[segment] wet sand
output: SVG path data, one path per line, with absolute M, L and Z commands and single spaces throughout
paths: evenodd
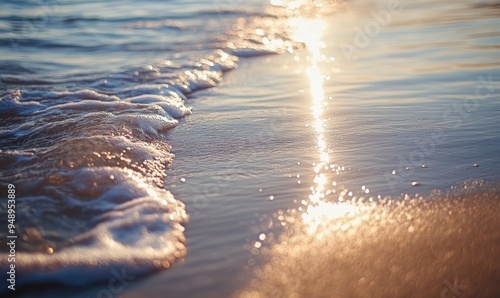
M 500 240 L 500 205 L 498 188 L 490 191 L 470 191 L 466 194 L 451 196 L 436 194 L 426 198 L 408 198 L 401 200 L 390 199 L 374 202 L 358 201 L 341 204 L 325 203 L 314 205 L 282 235 L 276 245 L 263 245 L 262 252 L 269 261 L 255 271 L 256 277 L 247 289 L 239 293 L 237 297 L 498 297 L 500 293 L 500 252 L 498 244 Z

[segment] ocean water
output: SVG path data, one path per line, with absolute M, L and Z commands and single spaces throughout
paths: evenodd
M 0 41 L 1 185 L 6 189 L 8 183 L 16 185 L 17 287 L 25 297 L 143 297 L 256 297 L 443 296 L 460 291 L 460 297 L 493 297 L 498 294 L 499 226 L 500 132 L 498 128 L 500 112 L 499 4 L 493 1 L 470 1 L 457 2 L 368 1 L 267 1 L 178 2 L 174 1 L 4 2 L 0 17 Z M 119 288 L 109 286 L 118 274 L 126 277 Z M 8 247 L 2 244 L 2 268 L 6 268 Z M 1 206 L 0 215 L 7 219 L 6 206 Z
M 238 17 L 257 13 L 252 3 L 240 8 L 214 3 L 159 2 L 109 1 L 80 2 L 68 1 L 10 1 L 2 3 L 1 22 L 1 147 L 2 185 L 13 184 L 17 190 L 17 285 L 51 283 L 83 285 L 108 278 L 112 270 L 126 267 L 129 273 L 140 274 L 168 266 L 186 254 L 183 224 L 188 220 L 184 204 L 174 198 L 165 186 L 166 167 L 173 159 L 171 147 L 165 138 L 166 133 L 179 123 L 179 119 L 192 113 L 186 98 L 194 91 L 215 86 L 221 79 L 223 72 L 237 67 L 238 43 L 250 42 L 245 37 L 239 38 L 229 45 L 232 39 L 229 24 L 235 23 Z M 257 45 L 252 49 L 257 54 L 265 50 L 263 44 Z M 1 214 L 7 220 L 7 209 L 3 205 Z M 7 257 L 2 255 L 2 266 L 7 265 Z M 8 247 L 2 243 L 2 249 L 8 252 Z

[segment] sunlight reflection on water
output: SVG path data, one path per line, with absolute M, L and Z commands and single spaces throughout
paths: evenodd
M 318 238 L 323 234 L 317 234 L 319 226 L 335 219 L 346 215 L 355 213 L 356 207 L 348 203 L 337 203 L 325 201 L 325 197 L 333 191 L 327 188 L 332 183 L 326 174 L 331 170 L 329 149 L 330 141 L 326 138 L 325 134 L 327 126 L 327 120 L 324 116 L 324 111 L 327 107 L 328 103 L 325 99 L 323 87 L 324 77 L 319 66 L 322 60 L 321 49 L 326 46 L 322 40 L 322 36 L 326 26 L 325 21 L 320 19 L 294 18 L 289 21 L 292 31 L 292 36 L 295 41 L 304 43 L 309 52 L 310 65 L 306 72 L 309 80 L 312 103 L 311 110 L 314 121 L 312 126 L 316 137 L 316 147 L 318 151 L 319 158 L 318 162 L 314 165 L 314 172 L 315 176 L 307 204 L 309 204 L 304 214 L 302 214 L 302 219 L 307 227 L 307 232 L 311 235 L 315 234 Z
M 385 197 L 378 196 L 363 198 L 364 194 L 375 193 L 380 194 L 363 165 L 349 177 L 362 193 L 345 189 L 345 180 L 334 178 L 332 171 L 344 170 L 344 166 L 337 166 L 342 161 L 350 171 L 349 152 L 341 149 L 347 141 L 373 166 L 373 150 L 366 150 L 368 146 L 352 132 L 370 130 L 364 125 L 337 125 L 342 106 L 347 103 L 338 92 L 338 88 L 359 84 L 360 78 L 345 78 L 345 73 L 362 66 L 358 73 L 379 76 L 382 63 L 391 63 L 391 59 L 374 59 L 377 71 L 365 70 L 366 61 L 355 66 L 339 64 L 340 73 L 330 84 L 325 84 L 326 74 L 332 74 L 327 70 L 322 72 L 328 59 L 322 52 L 336 56 L 331 50 L 340 40 L 325 35 L 326 27 L 323 20 L 293 17 L 289 23 L 294 41 L 303 43 L 307 49 L 307 64 L 301 68 L 307 73 L 310 92 L 303 104 L 310 107 L 310 128 L 314 135 L 315 155 L 312 174 L 313 180 L 308 199 L 302 199 L 298 220 L 293 216 L 296 212 L 278 212 L 276 217 L 286 229 L 268 250 L 259 240 L 260 254 L 267 258 L 265 265 L 255 269 L 255 278 L 247 289 L 240 293 L 242 297 L 428 297 L 446 294 L 448 284 L 466 285 L 468 292 L 461 293 L 464 297 L 491 296 L 499 291 L 495 289 L 495 268 L 483 265 L 491 263 L 497 254 L 490 249 L 499 236 L 490 229 L 499 223 L 494 215 L 498 211 L 497 189 L 482 191 L 480 182 L 474 182 L 476 190 L 466 193 L 435 193 L 428 195 Z M 388 72 L 382 72 L 382 76 L 400 77 L 396 70 L 408 68 L 408 64 L 398 63 Z M 355 110 L 363 106 L 353 95 L 353 105 Z M 369 132 L 375 135 L 389 126 L 383 120 L 383 129 Z M 330 102 L 325 99 L 335 93 L 339 98 Z M 459 188 L 468 189 L 468 183 Z M 395 157 L 389 155 L 385 161 Z

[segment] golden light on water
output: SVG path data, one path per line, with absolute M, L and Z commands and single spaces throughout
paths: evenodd
M 314 173 L 315 177 L 313 183 L 306 212 L 302 215 L 302 219 L 307 226 L 307 230 L 310 234 L 317 233 L 320 226 L 331 223 L 331 221 L 343 216 L 356 213 L 357 208 L 349 203 L 338 202 L 329 202 L 325 200 L 326 196 L 333 192 L 328 188 L 332 183 L 326 174 L 336 167 L 331 164 L 331 160 L 329 152 L 329 140 L 326 135 L 327 119 L 324 114 L 328 104 L 326 100 L 323 87 L 324 79 L 320 66 L 320 64 L 324 57 L 321 54 L 321 49 L 327 45 L 321 40 L 326 26 L 324 21 L 320 19 L 310 19 L 298 17 L 289 20 L 289 25 L 292 29 L 292 36 L 295 41 L 304 43 L 309 51 L 309 57 L 310 65 L 307 69 L 307 73 L 310 86 L 310 92 L 312 103 L 311 110 L 313 118 L 313 127 L 316 138 L 316 146 L 318 153 L 319 159 L 314 166 Z
M 294 17 L 286 23 L 295 42 L 303 43 L 307 49 L 307 59 L 298 56 L 294 58 L 300 73 L 306 71 L 308 79 L 302 82 L 301 89 L 308 83 L 310 91 L 302 100 L 300 105 L 310 107 L 309 128 L 314 135 L 313 165 L 310 173 L 314 178 L 311 184 L 309 198 L 300 198 L 301 205 L 296 212 L 280 211 L 272 215 L 286 228 L 277 240 L 272 232 L 266 238 L 263 233 L 252 248 L 269 258 L 263 266 L 258 266 L 255 271 L 256 277 L 248 288 L 241 293 L 241 297 L 431 297 L 447 294 L 451 295 L 450 287 L 463 285 L 467 294 L 484 293 L 484 297 L 497 297 L 498 290 L 494 282 L 498 266 L 484 266 L 484 264 L 496 264 L 494 259 L 497 255 L 491 249 L 499 238 L 497 233 L 492 234 L 491 227 L 498 224 L 498 192 L 470 196 L 441 195 L 426 197 L 407 195 L 403 198 L 361 197 L 372 192 L 363 184 L 360 189 L 351 191 L 343 188 L 343 183 L 333 177 L 346 170 L 342 163 L 345 150 L 330 150 L 337 143 L 335 127 L 346 127 L 331 124 L 329 109 L 334 109 L 329 92 L 335 79 L 324 85 L 330 73 L 326 68 L 332 69 L 327 61 L 334 61 L 333 57 L 325 57 L 326 47 L 332 45 L 324 43 L 327 30 L 322 20 L 297 16 L 299 11 L 308 9 L 300 7 L 290 13 Z M 270 0 L 290 10 L 287 4 L 297 1 Z M 329 28 L 343 22 L 329 21 Z M 267 242 L 273 245 L 269 250 L 266 246 Z

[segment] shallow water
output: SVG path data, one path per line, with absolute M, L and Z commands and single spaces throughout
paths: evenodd
M 49 2 L 24 2 L 10 1 L 3 4 L 1 16 L 1 85 L 2 95 L 0 104 L 2 145 L 0 156 L 2 167 L 1 185 L 14 184 L 17 189 L 17 286 L 46 283 L 59 283 L 63 285 L 81 285 L 109 279 L 113 270 L 127 269 L 130 274 L 145 274 L 161 268 L 166 268 L 186 254 L 184 226 L 188 219 L 184 204 L 174 198 L 165 186 L 166 168 L 172 161 L 171 147 L 165 139 L 166 132 L 176 126 L 179 119 L 192 113 L 186 98 L 194 91 L 215 86 L 221 79 L 223 72 L 237 67 L 237 43 L 246 41 L 245 37 L 234 40 L 232 49 L 226 45 L 231 36 L 222 20 L 234 23 L 236 16 L 251 14 L 258 5 L 250 4 L 240 10 L 213 4 L 168 2 L 162 4 L 152 1 L 144 3 L 137 9 L 137 2 Z M 2 255 L 2 265 L 8 265 L 6 255 Z M 260 50 L 257 45 L 252 50 L 258 54 Z M 5 205 L 1 213 L 7 218 Z
M 495 187 L 498 180 L 498 161 L 495 147 L 499 142 L 495 119 L 498 114 L 498 96 L 495 91 L 464 119 L 454 106 L 457 100 L 462 110 L 467 93 L 450 94 L 443 99 L 423 90 L 417 99 L 413 90 L 406 91 L 397 81 L 406 79 L 409 86 L 434 81 L 420 78 L 410 69 L 422 67 L 423 63 L 406 65 L 409 75 L 382 73 L 368 79 L 364 69 L 379 64 L 379 58 L 347 62 L 342 55 L 332 63 L 329 56 L 339 51 L 337 40 L 348 42 L 352 35 L 341 31 L 348 24 L 364 24 L 366 17 L 334 15 L 323 19 L 327 28 L 321 38 L 327 44 L 320 50 L 326 57 L 319 64 L 323 94 L 316 94 L 318 80 L 311 79 L 311 54 L 303 51 L 294 56 L 258 58 L 264 65 L 250 61 L 242 62 L 242 68 L 226 76 L 223 85 L 202 95 L 196 106 L 201 116 L 192 116 L 171 135 L 179 138 L 177 159 L 173 166 L 174 180 L 186 177 L 186 183 L 179 183 L 173 191 L 186 196 L 193 236 L 187 239 L 194 255 L 188 255 L 184 266 L 153 278 L 129 292 L 128 298 L 143 292 L 150 293 L 169 291 L 179 296 L 185 294 L 214 297 L 232 292 L 241 297 L 296 297 L 403 296 L 414 297 L 444 295 L 452 296 L 453 284 L 467 297 L 489 297 L 497 293 L 494 280 L 498 280 L 496 265 L 499 255 L 493 244 L 498 240 L 498 193 Z M 474 97 L 477 84 L 474 72 L 454 78 L 454 72 L 443 72 L 440 77 L 432 73 L 426 75 L 436 78 L 444 90 L 454 90 L 451 86 L 462 85 Z M 323 109 L 319 130 L 315 123 L 315 96 Z M 381 33 L 380 40 L 373 40 L 374 48 L 388 40 Z M 214 128 L 206 124 L 216 116 L 220 123 Z M 388 52 L 382 61 L 389 66 L 393 52 Z M 185 155 L 198 161 L 193 165 L 183 159 Z M 190 144 L 207 154 L 194 154 Z M 370 82 L 384 75 L 387 82 Z M 471 129 L 472 122 L 480 128 L 481 134 Z M 318 164 L 327 165 L 327 170 L 315 169 Z M 482 178 L 492 180 L 490 184 L 477 182 Z M 250 282 L 248 277 L 254 270 L 255 278 Z M 327 145 L 317 142 L 320 135 Z M 217 235 L 209 233 L 215 229 L 221 232 Z M 492 78 L 499 72 L 493 68 Z M 387 89 L 380 86 L 397 86 Z M 378 199 L 387 195 L 393 198 Z
M 21 245 L 19 249 L 20 285 L 58 282 L 66 287 L 44 288 L 47 297 L 62 293 L 72 297 L 100 296 L 108 288 L 102 282 L 84 290 L 76 285 L 112 279 L 112 270 L 125 270 L 135 278 L 119 292 L 127 297 L 148 296 L 181 296 L 278 295 L 321 296 L 332 291 L 342 297 L 353 294 L 412 295 L 441 293 L 444 281 L 465 282 L 470 290 L 463 295 L 487 297 L 494 292 L 495 268 L 481 265 L 498 261 L 498 251 L 487 249 L 500 238 L 494 227 L 499 227 L 496 183 L 500 175 L 498 118 L 499 110 L 498 5 L 479 2 L 402 4 L 402 11 L 388 12 L 387 3 L 346 2 L 314 9 L 306 4 L 297 10 L 246 5 L 224 9 L 207 4 L 181 5 L 168 1 L 162 11 L 153 0 L 140 11 L 132 9 L 132 2 L 114 8 L 101 3 L 81 4 L 82 15 L 74 16 L 74 4 L 62 3 L 45 29 L 49 37 L 23 41 L 24 51 L 13 52 L 5 41 L 2 84 L 7 93 L 2 97 L 2 183 L 17 181 Z M 374 245 L 360 236 L 375 231 L 380 242 L 402 245 L 394 259 L 394 276 L 423 273 L 430 277 L 403 291 L 404 281 L 367 280 L 388 268 L 359 266 L 349 274 L 338 262 L 376 263 L 386 258 L 384 247 L 362 254 Z M 476 257 L 481 261 L 461 264 L 451 257 L 421 268 L 421 259 L 433 263 L 428 257 L 407 251 L 403 247 L 423 247 L 439 238 L 452 239 L 456 232 L 466 228 L 457 248 L 445 244 L 431 246 L 435 255 L 454 255 L 454 248 L 462 250 L 461 260 Z M 318 277 L 326 271 L 303 251 L 327 246 L 317 254 L 330 266 L 339 266 L 328 278 L 336 281 L 334 286 Z M 318 233 L 340 240 L 336 243 L 317 241 L 306 232 L 313 221 Z M 84 35 L 94 30 L 99 31 L 95 52 L 89 53 Z M 311 264 L 311 272 L 286 266 L 303 262 Z M 407 207 L 389 207 L 420 193 Z M 86 13 L 88 5 L 102 6 L 102 13 Z M 54 52 L 36 55 L 43 42 Z M 292 54 L 245 57 L 284 50 Z M 423 223 L 413 226 L 411 238 L 406 233 L 412 220 Z M 456 218 L 455 213 L 468 215 L 472 223 Z M 5 15 L 2 20 L 7 27 L 15 17 Z M 406 254 L 412 254 L 410 270 L 405 266 Z M 446 224 L 436 228 L 449 211 Z M 367 218 L 360 229 L 354 222 Z M 373 281 L 372 289 L 358 288 Z M 50 64 L 56 54 L 61 64 Z M 291 272 L 284 277 L 272 270 Z M 191 93 L 220 83 L 216 88 Z M 257 279 L 249 283 L 255 269 Z M 72 44 L 71 51 L 60 43 Z M 425 284 L 429 292 L 419 291 Z

